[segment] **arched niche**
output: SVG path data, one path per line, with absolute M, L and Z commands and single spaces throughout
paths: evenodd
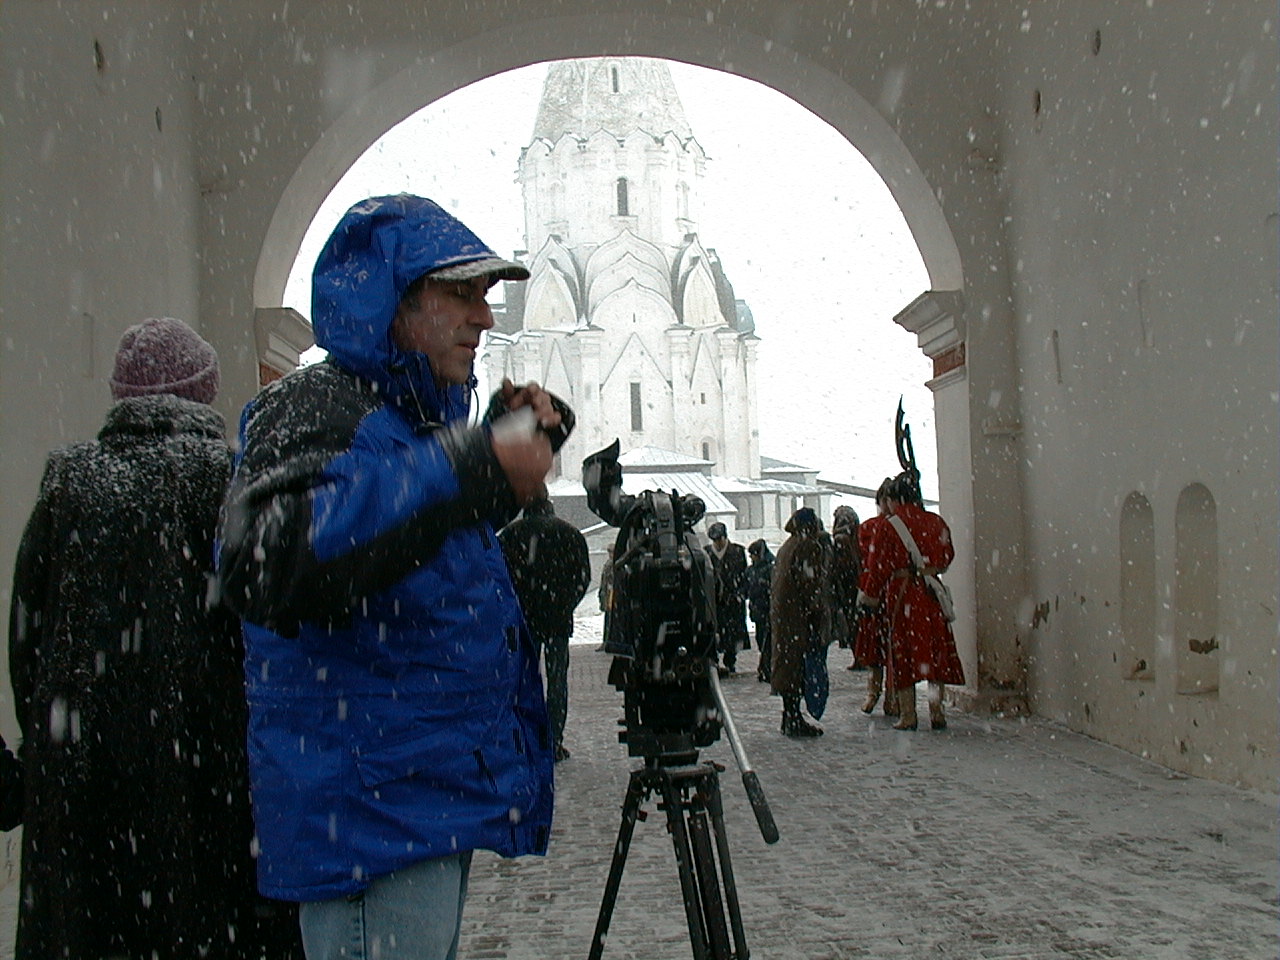
M 1148 499 L 1140 493 L 1132 491 L 1123 503 L 1119 520 L 1120 558 L 1119 583 L 1122 646 L 1118 659 L 1123 676 L 1129 679 L 1150 680 L 1155 676 L 1154 663 L 1156 631 L 1156 576 L 1154 512 Z
M 1219 684 L 1219 556 L 1216 505 L 1210 490 L 1202 484 L 1194 483 L 1184 488 L 1178 498 L 1175 517 L 1174 645 L 1176 670 L 1176 688 L 1179 694 L 1216 694 Z

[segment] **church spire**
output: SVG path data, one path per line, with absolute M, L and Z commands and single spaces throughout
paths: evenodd
M 593 249 L 627 231 L 661 248 L 669 261 L 695 231 L 699 183 L 704 173 L 705 155 L 690 126 L 666 61 L 635 57 L 604 57 L 556 62 L 549 65 L 531 141 L 521 154 L 518 176 L 523 189 L 527 248 L 536 255 L 550 241 L 563 243 L 582 266 Z
M 533 140 L 543 139 L 554 143 L 567 133 L 584 140 L 601 130 L 621 139 L 636 130 L 660 139 L 672 133 L 682 142 L 692 138 L 692 133 L 667 64 L 659 60 L 630 57 L 606 57 L 563 61 L 551 64 L 544 85 L 533 134 Z

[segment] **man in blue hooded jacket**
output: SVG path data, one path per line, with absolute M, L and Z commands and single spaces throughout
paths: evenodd
M 327 362 L 299 370 L 261 392 L 245 409 L 240 426 L 241 452 L 221 528 L 220 577 L 226 599 L 243 616 L 250 715 L 248 741 L 261 893 L 298 902 L 307 959 L 454 957 L 472 850 L 485 848 L 506 856 L 545 852 L 552 814 L 552 754 L 536 649 L 525 626 L 495 532 L 541 490 L 553 457 L 548 431 L 560 426 L 562 406 L 536 384 L 501 386 L 481 424 L 467 426 L 476 349 L 493 320 L 484 293 L 497 279 L 528 279 L 525 267 L 499 258 L 461 223 L 430 200 L 404 195 L 365 200 L 346 213 L 317 259 L 313 280 L 313 326 Z

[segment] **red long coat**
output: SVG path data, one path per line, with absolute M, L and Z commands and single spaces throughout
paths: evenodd
M 873 609 L 862 608 L 854 648 L 854 658 L 857 663 L 871 667 L 887 665 L 887 647 L 888 625 L 885 606 L 881 604 Z M 858 534 L 859 553 L 862 559 L 862 573 L 864 577 L 876 533 L 882 527 L 890 527 L 884 517 L 875 515 L 860 523 Z
M 938 603 L 920 576 L 912 573 L 909 552 L 892 525 L 887 520 L 877 525 L 859 586 L 868 597 L 880 598 L 889 624 L 889 650 L 888 679 L 892 689 L 902 689 L 923 680 L 939 683 L 963 684 L 964 676 L 951 628 Z M 943 572 L 955 558 L 949 528 L 941 517 L 913 504 L 903 504 L 895 511 L 911 533 L 927 565 Z

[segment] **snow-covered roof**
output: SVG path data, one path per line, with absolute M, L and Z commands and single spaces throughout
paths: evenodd
M 757 493 L 777 493 L 797 495 L 830 494 L 831 490 L 818 486 L 779 479 L 765 478 L 759 480 L 743 478 L 711 477 L 712 481 L 721 492 L 728 494 Z
M 619 462 L 623 467 L 625 472 L 640 469 L 659 467 L 665 472 L 701 471 L 712 466 L 713 462 L 690 455 L 652 446 L 641 446 L 628 451 L 619 456 Z
M 707 514 L 737 515 L 737 508 L 713 485 L 713 478 L 694 472 L 654 472 L 650 473 L 623 473 L 623 488 L 626 493 L 638 494 L 646 490 L 669 491 L 674 490 L 683 495 L 696 495 L 705 503 Z
M 815 469 L 765 456 L 760 456 L 760 465 L 762 471 L 780 470 L 791 471 L 799 470 L 802 471 L 807 471 Z

